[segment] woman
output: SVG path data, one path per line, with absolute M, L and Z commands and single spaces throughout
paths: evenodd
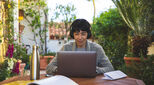
M 90 31 L 91 26 L 88 21 L 87 21 L 84 19 L 77 19 L 71 24 L 70 29 L 71 27 L 70 33 L 71 39 L 72 37 L 75 41 L 76 42 L 71 42 L 64 45 L 61 49 L 61 51 L 96 51 L 97 55 L 96 68 L 96 73 L 98 74 L 102 74 L 106 72 L 112 71 L 114 70 L 113 67 L 108 58 L 105 54 L 104 50 L 103 49 L 100 45 L 95 43 L 96 42 L 91 42 L 86 39 L 89 39 L 91 36 L 91 29 Z M 57 56 L 55 56 L 53 60 L 49 63 L 46 69 L 46 73 L 49 74 L 53 74 L 57 72 Z

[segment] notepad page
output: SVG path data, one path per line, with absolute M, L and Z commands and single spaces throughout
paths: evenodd
M 103 79 L 106 79 L 113 80 L 123 78 L 127 76 L 126 74 L 119 70 L 115 71 L 113 71 L 104 73 L 104 76 L 107 77 Z
M 28 84 L 29 85 L 78 85 L 78 84 L 69 78 L 61 75 L 57 75 L 55 76 L 54 76 L 44 79 L 36 81 L 33 82 Z

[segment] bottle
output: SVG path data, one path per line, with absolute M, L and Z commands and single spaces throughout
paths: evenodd
M 38 48 L 39 47 L 34 45 L 33 48 L 33 53 L 31 57 L 30 70 L 30 79 L 32 80 L 36 80 L 40 79 L 40 58 Z

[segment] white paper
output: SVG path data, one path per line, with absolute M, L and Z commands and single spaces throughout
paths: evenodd
M 109 80 L 114 80 L 122 78 L 127 77 L 127 75 L 121 71 L 120 70 L 114 71 L 104 73 L 105 78 L 104 76 L 102 79 Z
M 45 79 L 39 80 L 33 82 L 28 84 L 29 85 L 78 85 L 78 84 L 69 78 L 61 75 L 55 75 L 57 76 L 53 76 Z

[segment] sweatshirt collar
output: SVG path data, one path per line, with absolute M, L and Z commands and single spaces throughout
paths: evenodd
M 87 39 L 86 44 L 86 51 L 90 51 L 90 46 L 88 42 L 89 42 Z M 77 47 L 75 42 L 73 42 L 72 51 L 76 51 L 76 49 Z

